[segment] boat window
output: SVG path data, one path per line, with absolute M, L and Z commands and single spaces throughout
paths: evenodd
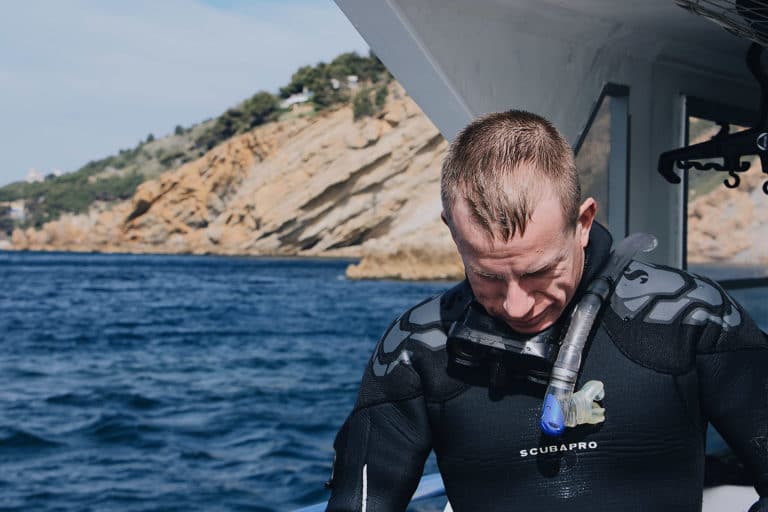
M 728 176 L 725 172 L 692 170 L 684 173 L 686 214 L 685 219 L 685 262 L 689 270 L 718 280 L 733 298 L 741 304 L 764 331 L 768 331 L 768 263 L 766 247 L 768 240 L 768 198 L 761 190 L 763 179 L 759 160 L 755 157 L 749 170 L 740 174 L 741 182 L 739 187 L 731 189 L 724 186 L 723 180 Z M 689 115 L 687 119 L 687 144 L 695 144 L 709 139 L 720 131 L 720 127 L 716 122 L 706 118 Z M 706 451 L 708 455 L 722 455 L 728 451 L 728 445 L 710 423 L 706 439 Z M 729 127 L 729 133 L 744 130 L 744 126 L 735 123 Z M 724 118 L 721 108 L 720 113 L 717 117 Z M 698 107 L 707 106 L 696 103 Z
M 579 172 L 582 189 L 582 197 L 593 197 L 598 205 L 597 220 L 608 227 L 615 238 L 623 238 L 626 234 L 626 203 L 628 114 L 627 89 L 615 86 L 606 88 L 597 104 L 590 121 L 576 148 L 576 164 Z
M 735 188 L 727 188 L 722 181 L 729 177 L 726 172 L 689 170 L 686 174 L 686 208 L 685 251 L 687 268 L 695 273 L 706 275 L 719 281 L 746 308 L 763 329 L 768 329 L 768 306 L 765 300 L 768 289 L 768 197 L 761 189 L 766 176 L 762 173 L 759 158 L 750 158 L 750 170 L 739 174 L 741 184 Z M 720 125 L 709 119 L 689 115 L 687 128 L 688 144 L 694 144 L 708 140 L 721 130 Z M 748 129 L 744 125 L 734 124 L 729 126 L 730 133 Z
M 598 202 L 597 220 L 606 225 L 608 224 L 607 212 L 609 207 L 608 186 L 608 167 L 610 152 L 610 123 L 611 119 L 610 110 L 610 97 L 604 97 L 588 130 L 576 158 L 576 163 L 579 173 L 583 197 L 592 197 Z

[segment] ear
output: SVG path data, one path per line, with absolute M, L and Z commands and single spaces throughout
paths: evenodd
M 597 207 L 596 201 L 592 197 L 588 197 L 582 204 L 579 209 L 579 214 L 577 222 L 577 227 L 579 230 L 580 243 L 583 249 L 588 245 L 590 231 L 596 215 Z
M 460 245 L 457 237 L 457 233 L 455 232 L 451 223 L 448 219 L 446 212 L 443 210 L 440 215 L 443 223 L 447 226 L 454 243 L 458 249 Z M 461 254 L 461 251 L 458 252 Z

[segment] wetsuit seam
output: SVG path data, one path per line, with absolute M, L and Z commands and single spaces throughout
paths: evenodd
M 352 413 L 353 414 L 357 412 L 376 407 L 383 405 L 392 404 L 409 401 L 424 396 L 424 392 L 419 392 L 419 393 L 401 398 L 396 399 L 379 401 L 371 403 L 364 405 L 357 406 L 353 408 Z
M 427 399 L 425 395 L 425 401 L 430 404 L 444 404 L 449 401 L 457 398 L 468 390 L 471 386 L 468 384 L 463 384 L 461 388 L 457 390 L 452 392 L 448 395 L 440 398 L 428 398 Z
M 749 346 L 745 347 L 741 347 L 726 349 L 710 351 L 702 352 L 698 352 L 694 355 L 698 356 L 702 356 L 715 355 L 729 353 L 735 353 L 743 351 L 762 350 L 768 350 L 768 346 Z
M 604 322 L 598 327 L 604 329 L 611 342 L 628 360 L 641 367 L 663 375 L 678 376 L 685 375 L 694 369 L 693 360 L 690 365 L 690 366 L 680 371 L 676 371 L 672 369 L 662 369 L 651 366 L 643 362 L 638 358 L 627 351 L 621 343 L 617 342 L 618 335 L 614 333 L 606 322 Z
M 696 432 L 700 433 L 701 429 L 693 415 L 694 410 L 690 406 L 690 404 L 686 401 L 682 387 L 683 385 L 681 379 L 686 377 L 689 374 L 694 373 L 696 381 L 696 389 L 699 390 L 699 379 L 698 370 L 695 365 L 690 371 L 677 375 L 668 375 L 673 381 L 673 388 L 681 405 L 689 413 L 685 415 L 688 419 L 692 428 L 692 432 L 696 433 Z M 699 411 L 700 409 L 700 403 L 699 405 Z

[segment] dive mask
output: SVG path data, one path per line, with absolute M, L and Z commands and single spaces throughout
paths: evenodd
M 475 299 L 468 304 L 462 317 L 451 325 L 448 334 L 448 345 L 454 362 L 465 367 L 478 367 L 487 359 L 494 356 L 499 357 L 519 356 L 523 360 L 527 360 L 540 368 L 548 368 L 552 366 L 557 356 L 560 338 L 560 321 L 537 334 L 523 334 L 515 332 L 506 323 L 491 316 L 485 310 Z

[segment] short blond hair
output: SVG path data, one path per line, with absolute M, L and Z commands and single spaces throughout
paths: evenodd
M 552 191 L 561 204 L 567 231 L 576 227 L 581 197 L 581 191 L 572 149 L 564 138 L 552 124 L 541 116 L 521 110 L 510 110 L 505 112 L 492 113 L 476 119 L 461 131 L 451 145 L 443 163 L 441 175 L 441 199 L 447 219 L 451 224 L 452 207 L 460 197 L 467 201 L 475 222 L 493 238 L 499 235 L 507 242 L 518 230 L 523 233 L 536 205 L 547 191 Z M 551 185 L 548 190 L 543 184 Z

